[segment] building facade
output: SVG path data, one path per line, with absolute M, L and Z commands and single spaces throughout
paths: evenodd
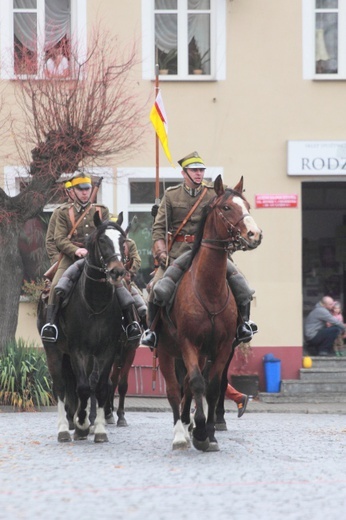
M 155 63 L 159 65 L 159 85 L 168 118 L 169 147 L 174 161 L 197 149 L 207 165 L 207 175 L 211 180 L 220 172 L 226 184 L 233 186 L 244 176 L 246 196 L 252 207 L 251 212 L 263 232 L 263 243 L 256 251 L 234 254 L 234 260 L 256 291 L 252 306 L 252 319 L 258 324 L 260 332 L 252 340 L 252 354 L 246 369 L 250 373 L 258 373 L 263 390 L 263 356 L 270 352 L 281 359 L 281 379 L 296 379 L 301 366 L 304 316 L 324 294 L 329 294 L 344 303 L 345 281 L 344 266 L 346 171 L 345 91 L 346 69 L 346 0 L 178 0 L 128 0 L 124 2 L 109 0 L 54 0 L 71 14 L 65 17 L 63 35 L 73 30 L 81 40 L 81 54 L 96 21 L 126 42 L 137 42 L 139 61 L 133 75 L 148 99 L 147 130 L 143 147 L 128 160 L 121 162 L 115 157 L 109 160 L 108 173 L 115 181 L 103 183 L 101 197 L 113 213 L 124 212 L 126 223 L 132 222 L 131 234 L 136 241 L 142 257 L 144 282 L 152 269 L 150 233 L 150 208 L 154 202 L 155 168 L 155 134 L 149 122 L 149 112 L 155 97 Z M 5 66 L 4 52 L 19 35 L 17 15 L 36 14 L 38 23 L 44 26 L 44 12 L 52 6 L 49 0 L 1 0 L 1 83 L 8 82 L 20 59 L 13 48 L 13 61 Z M 180 169 L 172 167 L 160 149 L 160 179 L 162 188 L 180 180 Z M 8 190 L 17 189 L 14 165 L 3 162 L 0 175 L 2 184 Z M 21 312 L 18 334 L 22 336 L 28 331 L 25 312 Z M 140 352 L 140 366 L 151 366 L 150 353 Z M 137 382 L 135 392 L 143 393 L 143 386 Z M 38 338 L 33 326 L 32 337 Z

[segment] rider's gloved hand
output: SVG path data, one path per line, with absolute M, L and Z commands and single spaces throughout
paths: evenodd
M 151 215 L 155 218 L 158 212 L 159 206 L 155 204 L 154 204 L 151 209 Z
M 160 266 L 164 269 L 166 268 L 167 264 L 167 254 L 164 250 L 163 253 L 162 251 L 158 257 L 158 261 Z

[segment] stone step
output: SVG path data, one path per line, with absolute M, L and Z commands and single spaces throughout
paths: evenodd
M 259 392 L 258 397 L 259 401 L 266 403 L 272 404 L 279 403 L 313 403 L 317 404 L 322 403 L 345 403 L 345 413 L 346 411 L 346 394 L 340 393 L 315 394 L 295 395 L 282 395 L 282 393 L 269 393 Z
M 310 356 L 312 360 L 312 368 L 327 368 L 331 369 L 338 368 L 346 368 L 346 358 L 345 356 L 341 357 L 331 356 L 332 357 Z
M 315 381 L 293 380 L 282 380 L 280 390 L 282 395 L 289 395 L 294 396 L 301 395 L 302 397 L 308 394 L 314 394 L 341 393 L 346 394 L 346 381 L 341 382 L 335 381 Z
M 339 368 L 339 366 L 335 368 L 327 367 L 319 367 L 315 368 L 314 366 L 309 369 L 300 369 L 300 381 L 323 382 L 346 382 L 346 368 Z

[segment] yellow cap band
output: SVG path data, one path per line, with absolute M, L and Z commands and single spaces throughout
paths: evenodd
M 65 189 L 69 189 L 73 186 L 72 185 L 71 181 L 66 181 L 64 184 Z
M 187 159 L 181 163 L 182 168 L 186 168 L 189 164 L 198 163 L 205 167 L 203 162 L 201 158 L 199 157 L 192 157 L 188 159 Z
M 91 178 L 87 177 L 78 177 L 76 178 L 75 178 L 70 181 L 71 183 L 71 187 L 78 186 L 76 185 L 87 183 L 91 184 Z

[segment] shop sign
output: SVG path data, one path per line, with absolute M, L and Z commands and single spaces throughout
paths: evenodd
M 255 208 L 296 208 L 298 204 L 298 195 L 294 194 L 261 194 L 255 196 Z
M 288 141 L 287 152 L 287 172 L 289 176 L 302 175 L 346 175 L 346 141 Z

